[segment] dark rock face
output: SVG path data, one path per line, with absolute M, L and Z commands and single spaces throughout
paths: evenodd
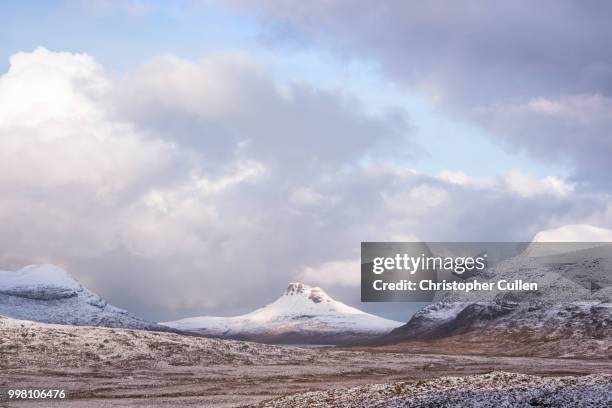
M 298 295 L 304 293 L 306 289 L 306 286 L 302 283 L 290 283 L 287 288 L 285 292 L 285 295 Z

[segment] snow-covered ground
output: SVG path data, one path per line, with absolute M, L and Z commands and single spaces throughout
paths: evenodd
M 360 386 L 348 389 L 311 392 L 283 397 L 253 405 L 252 408 L 289 408 L 298 407 L 321 408 L 389 408 L 470 407 L 531 407 L 535 406 L 558 407 L 608 407 L 612 405 L 612 375 L 595 375 L 580 377 L 559 377 L 551 378 L 504 372 L 493 372 L 488 374 L 463 377 L 447 377 L 415 382 L 401 382 Z
M 362 311 L 335 300 L 325 293 L 321 288 L 308 286 L 302 283 L 291 283 L 283 295 L 278 298 L 275 302 L 247 314 L 233 317 L 215 317 L 205 316 L 188 318 L 162 324 L 181 330 L 185 330 L 218 337 L 274 341 L 283 342 L 289 340 L 293 343 L 313 343 L 334 344 L 340 342 L 357 341 L 378 336 L 389 332 L 403 323 L 382 318 Z
M 157 330 L 168 330 L 164 327 L 137 317 L 126 311 L 109 304 L 103 299 L 83 286 L 65 271 L 55 265 L 31 265 L 17 271 L 0 271 L 0 315 L 21 319 L 50 323 L 115 327 Z

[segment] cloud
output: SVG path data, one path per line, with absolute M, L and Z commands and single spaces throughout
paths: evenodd
M 517 194 L 526 198 L 540 195 L 547 196 L 564 196 L 574 192 L 574 186 L 557 176 L 547 176 L 539 179 L 530 174 L 520 170 L 514 169 L 503 174 L 496 176 L 473 178 L 460 171 L 443 171 L 438 174 L 438 178 L 449 183 L 469 187 L 494 188 Z
M 612 5 L 604 2 L 583 2 L 574 0 L 534 2 L 520 0 L 501 5 L 480 1 L 381 2 L 361 1 L 311 1 L 307 3 L 289 0 L 271 0 L 262 2 L 233 1 L 237 8 L 258 14 L 269 31 L 266 36 L 267 44 L 282 43 L 288 38 L 299 38 L 302 45 L 335 50 L 340 57 L 372 60 L 378 63 L 386 77 L 402 85 L 406 91 L 424 95 L 432 105 L 484 128 L 491 137 L 509 150 L 526 152 L 535 160 L 564 165 L 573 170 L 575 180 L 596 189 L 609 191 L 612 150 L 611 132 L 612 56 L 608 51 L 612 28 L 608 21 Z M 275 27 L 283 27 L 276 36 Z
M 553 176 L 548 176 L 541 179 L 538 179 L 530 175 L 517 170 L 505 174 L 502 179 L 505 184 L 507 189 L 524 197 L 528 197 L 536 195 L 554 195 L 563 196 L 573 192 L 573 187 L 560 178 Z
M 2 135 L 2 154 L 3 170 L 0 174 L 0 188 L 16 190 L 41 187 L 53 189 L 83 186 L 95 195 L 106 196 L 124 191 L 128 185 L 136 184 L 144 178 L 158 176 L 161 171 L 173 161 L 174 151 L 164 142 L 156 140 L 145 140 L 146 136 L 136 131 L 127 123 L 109 121 L 103 101 L 110 85 L 101 68 L 91 57 L 83 54 L 53 53 L 39 47 L 33 53 L 19 53 L 11 57 L 9 70 L 0 80 L 0 131 Z
M 41 48 L 13 56 L 9 70 L 0 79 L 0 151 L 2 166 L 0 181 L 1 262 L 6 270 L 37 262 L 60 264 L 113 303 L 153 319 L 170 319 L 189 313 L 225 313 L 238 307 L 256 307 L 274 298 L 296 274 L 325 285 L 354 285 L 353 270 L 360 242 L 418 238 L 424 240 L 526 240 L 541 229 L 565 223 L 593 221 L 612 224 L 609 196 L 572 190 L 561 179 L 538 179 L 526 174 L 501 176 L 490 183 L 432 176 L 385 164 L 398 162 L 404 146 L 411 144 L 409 127 L 403 114 L 373 116 L 364 112 L 355 97 L 302 84 L 278 84 L 254 58 L 244 54 L 214 54 L 195 62 L 168 55 L 155 58 L 123 77 L 113 77 L 89 55 L 54 52 Z
M 372 156 L 390 146 L 398 152 L 409 145 L 409 127 L 405 116 L 394 111 L 383 117 L 365 116 L 359 100 L 336 91 L 324 91 L 305 83 L 280 84 L 275 81 L 266 70 L 249 56 L 239 53 L 218 53 L 196 62 L 172 56 L 154 57 L 140 70 L 123 81 L 117 91 L 117 115 L 150 131 L 159 137 L 195 150 L 200 154 L 205 166 L 209 162 L 213 167 L 240 154 L 264 162 L 272 168 L 292 169 L 291 174 L 307 173 L 308 169 L 335 169 L 340 165 L 352 165 L 367 154 Z
M 290 194 L 289 200 L 298 207 L 303 206 L 307 207 L 320 205 L 325 203 L 332 204 L 338 200 L 333 196 L 326 196 L 316 191 L 311 188 L 302 186 L 303 187 L 299 187 L 293 188 Z
M 2 261 L 9 266 L 43 261 L 67 265 L 77 276 L 119 304 L 137 310 L 152 307 L 172 309 L 225 306 L 242 300 L 245 291 L 265 289 L 271 279 L 282 287 L 297 263 L 317 258 L 317 249 L 300 252 L 296 231 L 302 231 L 315 237 L 299 207 L 331 197 L 329 186 L 295 187 L 319 182 L 335 172 L 347 171 L 383 143 L 403 145 L 406 134 L 395 118 L 369 116 L 360 111 L 357 101 L 345 95 L 321 91 L 304 84 L 290 85 L 283 93 L 265 70 L 246 55 L 224 54 L 193 62 L 170 56 L 154 58 L 133 74 L 115 80 L 89 55 L 52 52 L 42 48 L 12 56 L 9 71 L 0 78 L 2 172 L 0 176 L 2 235 Z M 320 218 L 319 228 L 334 228 L 325 214 L 312 215 Z M 135 286 L 146 283 L 148 290 L 136 294 Z M 237 291 L 226 289 L 237 283 Z
M 309 282 L 326 287 L 342 286 L 355 287 L 360 287 L 360 277 L 361 263 L 359 259 L 351 259 L 349 260 L 341 260 L 324 263 L 315 267 L 304 267 L 297 276 L 298 280 Z
M 505 136 L 504 145 L 513 150 L 525 150 L 539 158 L 552 162 L 558 162 L 572 169 L 576 180 L 594 187 L 598 187 L 610 191 L 609 178 L 605 175 L 611 170 L 609 157 L 612 152 L 612 140 L 609 136 L 612 126 L 612 99 L 600 94 L 578 94 L 555 97 L 535 97 L 519 103 L 499 103 L 474 111 L 473 117 L 496 134 Z

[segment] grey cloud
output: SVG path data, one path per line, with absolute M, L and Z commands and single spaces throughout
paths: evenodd
M 611 183 L 608 175 L 612 169 L 610 159 L 612 152 L 612 99 L 599 94 L 588 95 L 584 94 L 550 98 L 539 97 L 519 104 L 498 104 L 485 109 L 475 110 L 472 116 L 495 134 L 505 135 L 504 145 L 510 150 L 518 151 L 526 149 L 539 158 L 567 166 L 573 173 L 573 179 L 589 187 L 600 188 L 610 191 Z
M 612 93 L 612 53 L 609 44 L 612 37 L 612 27 L 609 23 L 612 5 L 603 1 L 549 1 L 539 2 L 433 1 L 427 2 L 317 1 L 307 2 L 272 0 L 257 3 L 237 1 L 239 8 L 257 12 L 271 30 L 267 38 L 274 38 L 274 22 L 281 21 L 282 33 L 275 41 L 282 43 L 291 31 L 305 43 L 307 38 L 315 47 L 333 48 L 343 58 L 357 57 L 380 61 L 383 72 L 390 78 L 404 85 L 409 92 L 420 91 L 446 111 L 468 119 L 486 128 L 493 138 L 509 149 L 525 151 L 537 160 L 552 162 L 562 161 L 574 169 L 575 179 L 608 190 L 611 182 L 604 175 L 612 170 L 608 159 L 612 154 L 610 97 Z M 532 103 L 542 98 L 561 105 L 573 100 L 576 114 L 553 116 L 543 111 L 517 112 L 515 107 Z M 592 110 L 592 103 L 601 103 L 597 109 Z
M 263 2 L 242 4 L 244 8 L 260 10 L 264 16 L 280 19 L 293 24 L 299 30 L 311 35 L 311 39 L 321 46 L 337 45 L 350 52 L 380 58 L 386 70 L 397 79 L 411 83 L 433 80 L 448 88 L 450 98 L 460 101 L 491 102 L 501 97 L 520 97 L 555 90 L 567 93 L 586 93 L 612 89 L 611 55 L 607 47 L 612 30 L 607 22 L 612 8 L 605 2 L 549 1 L 537 3 L 522 1 L 498 4 L 483 1 L 381 2 L 359 1 L 315 1 L 306 3 L 290 0 L 272 0 Z
M 170 56 L 153 59 L 118 87 L 117 102 L 118 116 L 153 132 L 157 136 L 194 150 L 201 157 L 203 167 L 211 162 L 213 171 L 222 163 L 240 155 L 264 161 L 267 165 L 289 170 L 297 177 L 311 169 L 317 172 L 354 164 L 365 156 L 393 152 L 398 158 L 407 158 L 410 144 L 410 127 L 405 114 L 400 111 L 389 112 L 384 118 L 364 114 L 356 98 L 336 92 L 320 90 L 306 83 L 290 83 L 281 88 L 266 71 L 247 55 L 227 53 L 212 55 L 198 62 L 189 61 Z

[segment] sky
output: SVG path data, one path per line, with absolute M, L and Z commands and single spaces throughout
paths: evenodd
M 0 15 L 0 217 L 0 269 L 16 269 L 35 262 L 59 264 L 108 301 L 150 319 L 160 321 L 197 314 L 229 315 L 248 311 L 274 300 L 292 280 L 320 286 L 340 301 L 403 321 L 418 307 L 410 304 L 375 305 L 359 303 L 359 250 L 361 241 L 530 241 L 537 232 L 576 222 L 611 228 L 612 87 L 611 6 L 599 1 L 517 1 L 502 5 L 481 1 L 382 2 L 356 1 L 183 1 L 174 2 L 97 0 L 93 1 L 6 2 Z

